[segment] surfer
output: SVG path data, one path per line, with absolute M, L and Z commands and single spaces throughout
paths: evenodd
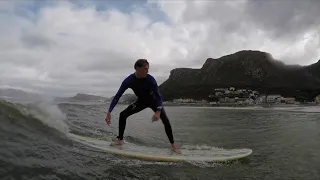
M 152 75 L 148 74 L 149 66 L 149 62 L 145 59 L 139 59 L 134 63 L 135 72 L 126 77 L 123 81 L 119 89 L 113 99 L 110 105 L 105 119 L 108 126 L 110 125 L 111 121 L 111 113 L 113 109 L 124 92 L 129 88 L 133 90 L 135 94 L 138 98 L 134 103 L 130 105 L 120 113 L 119 120 L 119 135 L 117 136 L 117 140 L 111 143 L 111 146 L 123 144 L 123 136 L 126 124 L 126 121 L 128 117 L 143 110 L 148 107 L 152 109 L 155 113 L 152 118 L 152 122 L 161 119 L 164 125 L 166 134 L 171 144 L 172 151 L 180 153 L 180 149 L 175 145 L 171 125 L 164 109 L 162 105 L 162 98 L 159 92 L 159 88 L 155 79 Z

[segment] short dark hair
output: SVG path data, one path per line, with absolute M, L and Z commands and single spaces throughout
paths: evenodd
M 146 65 L 149 65 L 149 62 L 145 59 L 139 59 L 135 62 L 134 66 L 135 70 L 138 66 L 139 68 L 144 66 Z

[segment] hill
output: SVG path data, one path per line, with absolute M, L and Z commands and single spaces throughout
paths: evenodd
M 134 102 L 137 98 L 135 94 L 123 94 L 120 98 L 118 102 L 120 104 L 129 104 Z M 113 95 L 110 99 L 112 100 L 114 97 Z
M 1 88 L 0 91 L 0 99 L 12 100 L 21 101 L 40 101 L 46 98 L 42 94 L 31 92 L 27 92 L 23 90 L 11 88 Z
M 71 99 L 69 100 L 84 101 L 102 101 L 104 102 L 109 100 L 110 99 L 105 97 L 93 95 L 81 93 L 77 93 L 76 95 L 68 99 Z
M 75 96 L 71 97 L 54 97 L 54 99 L 56 102 L 73 101 L 85 101 L 102 102 L 107 102 L 111 100 L 109 98 L 95 95 L 88 94 L 82 93 L 77 93 Z
M 208 58 L 200 69 L 182 68 L 178 68 L 171 70 L 169 78 L 163 83 L 159 87 L 164 100 L 171 100 L 179 98 L 208 99 L 209 94 L 216 88 L 225 88 L 232 87 L 246 89 L 246 88 L 258 91 L 265 94 L 279 94 L 283 96 L 295 97 L 298 101 L 313 100 L 316 95 L 320 94 L 320 61 L 309 66 L 287 65 L 278 60 L 274 59 L 271 54 L 265 52 L 245 50 L 247 51 L 240 51 L 229 55 L 223 56 L 217 59 Z

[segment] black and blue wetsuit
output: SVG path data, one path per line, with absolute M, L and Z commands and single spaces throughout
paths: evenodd
M 149 74 L 144 78 L 137 78 L 134 73 L 128 76 L 122 83 L 118 91 L 114 97 L 111 103 L 109 108 L 109 112 L 111 112 L 124 92 L 129 88 L 133 90 L 138 99 L 134 103 L 130 105 L 124 110 L 120 113 L 119 122 L 119 134 L 118 138 L 122 141 L 126 123 L 126 119 L 133 114 L 137 113 L 143 110 L 148 107 L 152 109 L 155 112 L 160 110 L 160 118 L 164 125 L 166 134 L 167 134 L 169 141 L 173 144 L 174 142 L 171 125 L 163 107 L 162 106 L 162 98 L 159 92 L 159 89 L 156 81 L 154 77 Z

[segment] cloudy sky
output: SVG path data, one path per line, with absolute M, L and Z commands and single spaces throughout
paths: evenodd
M 133 65 L 137 58 L 147 58 L 150 63 L 150 74 L 154 75 L 160 84 L 168 78 L 171 69 L 179 67 L 200 68 L 208 57 L 215 58 L 241 50 L 251 49 L 269 52 L 276 58 L 288 64 L 296 64 L 307 65 L 317 62 L 320 58 L 320 1 L 297 0 L 269 1 L 243 1 L 239 0 L 223 1 L 190 1 L 178 0 L 148 1 L 144 0 L 134 1 L 129 0 L 87 1 L 74 0 L 66 1 L 8 1 L 2 0 L 0 6 L 0 87 L 12 87 L 45 93 L 55 96 L 71 96 L 78 92 L 109 96 L 114 95 L 123 79 L 134 70 Z

